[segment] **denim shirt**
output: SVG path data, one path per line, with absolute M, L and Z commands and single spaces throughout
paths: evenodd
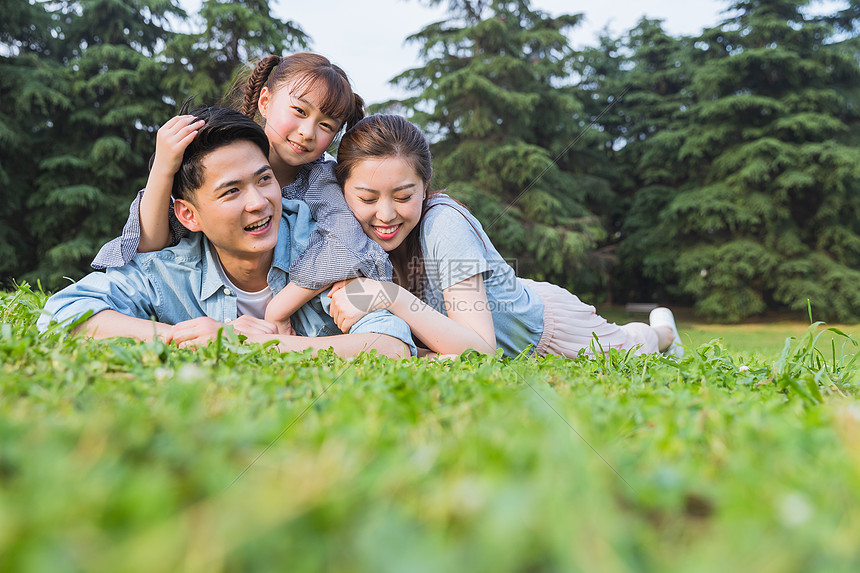
M 382 281 L 392 281 L 392 267 L 387 254 L 378 244 L 367 236 L 347 205 L 334 173 L 335 162 L 319 159 L 302 167 L 293 182 L 281 189 L 282 198 L 305 201 L 317 225 L 309 237 L 309 242 L 300 257 L 294 258 L 290 270 L 290 281 L 299 286 L 313 290 L 324 287 L 338 281 L 359 276 L 365 276 Z M 140 190 L 133 201 L 121 236 L 102 246 L 92 263 L 95 270 L 123 266 L 136 256 L 141 234 L 140 205 L 145 190 Z M 168 211 L 168 224 L 171 234 L 171 246 L 191 233 L 178 221 L 171 207 Z
M 113 310 L 128 316 L 172 324 L 204 316 L 223 322 L 237 318 L 237 296 L 222 280 L 218 272 L 214 247 L 202 233 L 193 233 L 174 246 L 157 252 L 139 253 L 126 265 L 92 273 L 50 297 L 36 325 L 43 333 L 52 321 L 70 323 L 88 311 Z M 291 263 L 304 252 L 316 223 L 312 218 L 307 204 L 301 201 L 284 199 L 277 243 L 267 281 L 274 295 L 288 283 Z M 325 336 L 342 334 L 329 315 L 330 300 L 325 291 L 304 305 L 293 315 L 292 322 L 297 334 L 305 336 Z M 386 311 L 375 311 L 362 318 L 350 329 L 350 333 L 379 333 L 397 338 L 409 346 L 413 356 L 417 353 L 409 327 L 403 320 Z

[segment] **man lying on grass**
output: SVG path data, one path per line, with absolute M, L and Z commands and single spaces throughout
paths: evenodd
M 128 265 L 89 275 L 50 297 L 37 326 L 43 332 L 52 320 L 66 324 L 91 311 L 92 315 L 79 328 L 95 338 L 123 336 L 146 340 L 155 337 L 179 343 L 203 343 L 227 323 L 254 342 L 277 340 L 280 351 L 333 348 L 339 355 L 348 356 L 372 349 L 390 357 L 406 357 L 416 352 L 407 323 L 385 311 L 372 313 L 353 327 L 348 334 L 341 334 L 326 310 L 330 300 L 325 292 L 304 305 L 293 317 L 293 327 L 302 336 L 278 335 L 276 326 L 262 319 L 270 297 L 286 285 L 291 262 L 303 252 L 315 223 L 305 202 L 281 199 L 281 191 L 268 162 L 269 143 L 262 128 L 235 110 L 210 108 L 191 113 L 205 122 L 186 149 L 179 169 L 173 179 L 174 211 L 179 221 L 194 233 L 174 246 L 157 252 L 138 254 Z

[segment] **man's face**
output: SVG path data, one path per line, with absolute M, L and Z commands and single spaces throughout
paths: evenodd
M 237 141 L 215 150 L 202 159 L 203 183 L 194 193 L 194 202 L 177 200 L 177 216 L 191 231 L 202 231 L 214 246 L 225 268 L 234 260 L 257 260 L 262 254 L 271 256 L 278 239 L 278 227 L 282 213 L 281 192 L 267 159 L 256 145 L 248 141 Z

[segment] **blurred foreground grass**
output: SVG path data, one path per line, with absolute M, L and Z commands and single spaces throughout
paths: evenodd
M 787 353 L 782 345 L 754 346 L 763 334 L 736 339 L 728 328 L 717 337 L 706 327 L 683 362 L 613 353 L 607 358 L 497 360 L 493 357 L 464 357 L 452 362 L 392 361 L 368 355 L 349 362 L 333 356 L 281 355 L 230 340 L 193 352 L 163 345 L 64 339 L 59 331 L 40 337 L 31 326 L 42 296 L 21 291 L 0 296 L 0 571 L 679 571 L 856 571 L 860 565 L 860 406 L 857 399 L 857 362 L 815 351 L 802 329 Z

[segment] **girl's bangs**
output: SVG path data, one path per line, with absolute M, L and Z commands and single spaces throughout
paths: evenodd
M 318 107 L 323 113 L 340 122 L 341 127 L 352 114 L 355 106 L 355 98 L 352 90 L 347 81 L 331 69 L 309 71 L 305 76 L 294 84 L 293 95 L 302 99 L 312 91 L 319 95 Z

